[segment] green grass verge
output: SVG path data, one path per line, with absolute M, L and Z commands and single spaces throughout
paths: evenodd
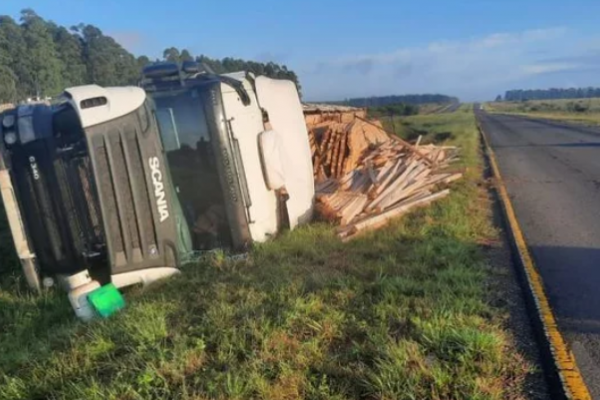
M 517 115 L 547 119 L 567 122 L 588 125 L 600 125 L 600 99 L 596 98 L 590 99 L 554 100 L 542 100 L 518 102 L 499 102 L 487 103 L 483 106 L 487 112 Z
M 410 127 L 429 131 L 426 140 L 434 140 L 441 133 L 451 132 L 447 141 L 461 146 L 465 179 L 457 184 L 449 198 L 347 244 L 340 243 L 330 225 L 316 224 L 285 234 L 273 242 L 257 246 L 247 260 L 229 261 L 219 254 L 202 263 L 186 267 L 183 275 L 145 290 L 135 289 L 127 293 L 128 308 L 112 318 L 86 324 L 76 321 L 64 294 L 52 291 L 37 297 L 29 294 L 16 282 L 4 282 L 0 295 L 0 399 L 386 399 L 521 399 L 525 377 L 534 370 L 518 353 L 512 335 L 505 329 L 507 310 L 494 306 L 501 295 L 481 245 L 498 237 L 491 223 L 490 206 L 482 180 L 482 166 L 475 123 L 471 110 L 466 107 L 453 114 L 409 117 L 403 121 Z

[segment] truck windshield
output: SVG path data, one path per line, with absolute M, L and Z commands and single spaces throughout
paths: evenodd
M 223 193 L 219 179 L 213 144 L 200 94 L 198 89 L 188 89 L 181 91 L 158 92 L 152 94 L 156 105 L 156 114 L 163 143 L 176 192 L 189 227 L 192 240 L 193 250 L 202 251 L 231 245 L 231 238 L 225 210 Z

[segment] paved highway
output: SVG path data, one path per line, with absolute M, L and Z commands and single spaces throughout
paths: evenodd
M 513 116 L 502 116 L 478 112 L 478 116 L 496 154 L 500 169 L 528 244 L 545 283 L 547 293 L 562 332 L 574 353 L 585 380 L 594 398 L 600 400 L 600 129 L 572 125 Z

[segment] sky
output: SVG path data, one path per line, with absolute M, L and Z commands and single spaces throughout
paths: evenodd
M 220 58 L 228 56 L 261 61 L 273 61 L 285 64 L 299 75 L 305 100 L 336 100 L 357 97 L 417 93 L 440 93 L 456 96 L 465 101 L 490 100 L 510 89 L 600 86 L 600 1 L 594 0 L 410 0 L 302 0 L 255 0 L 251 2 L 238 0 L 179 0 L 175 1 L 123 0 L 0 0 L 0 12 L 17 18 L 22 8 L 33 8 L 41 17 L 69 27 L 82 22 L 93 24 L 114 37 L 127 49 L 137 55 L 160 57 L 165 48 L 173 46 L 190 50 L 194 54 Z

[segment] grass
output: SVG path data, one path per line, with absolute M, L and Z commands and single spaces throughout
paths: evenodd
M 501 102 L 487 103 L 484 107 L 488 112 L 521 115 L 582 124 L 593 125 L 600 125 L 600 98 L 593 98 L 591 99 L 555 100 L 542 100 L 518 102 Z
M 472 110 L 472 105 L 464 104 L 454 113 L 447 113 L 421 114 L 408 117 L 394 117 L 393 120 L 389 118 L 382 119 L 383 126 L 388 132 L 392 132 L 406 140 L 411 141 L 416 141 L 420 135 L 422 137 L 421 144 L 438 143 L 449 142 L 447 143 L 457 144 L 466 150 L 469 148 L 462 145 L 465 138 L 457 138 L 456 134 L 462 134 L 467 128 L 467 122 L 473 117 Z M 442 106 L 444 109 L 452 106 L 451 104 L 446 106 Z M 473 143 L 468 143 L 468 146 L 473 146 Z M 475 160 L 477 155 L 473 155 Z
M 491 222 L 489 198 L 482 184 L 482 166 L 473 112 L 466 106 L 454 114 L 407 117 L 402 125 L 429 132 L 424 139 L 431 141 L 450 131 L 447 141 L 461 146 L 465 179 L 457 184 L 452 195 L 443 201 L 345 245 L 339 241 L 330 225 L 315 224 L 284 234 L 275 241 L 257 246 L 245 260 L 231 260 L 219 253 L 199 264 L 187 266 L 181 276 L 149 288 L 127 291 L 128 308 L 112 318 L 86 324 L 76 321 L 63 293 L 49 291 L 38 297 L 25 292 L 19 279 L 6 274 L 0 292 L 0 399 L 445 399 L 524 399 L 524 380 L 534 370 L 518 352 L 512 334 L 505 328 L 507 310 L 494 306 L 502 293 L 497 291 L 494 275 L 481 244 L 498 238 Z
M 428 103 L 427 104 L 423 104 L 419 106 L 419 114 L 423 115 L 436 114 L 443 112 L 446 109 L 452 106 L 452 104 L 429 103 Z

